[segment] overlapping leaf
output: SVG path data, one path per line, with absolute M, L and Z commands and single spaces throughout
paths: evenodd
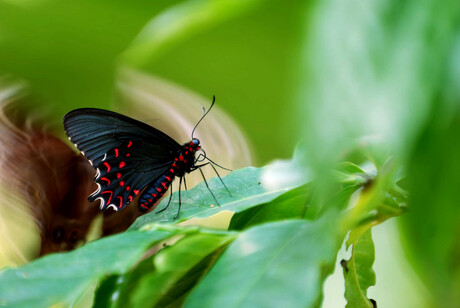
M 263 224 L 244 231 L 229 247 L 222 255 L 210 271 L 187 298 L 184 307 L 240 307 L 245 306 L 282 307 L 314 307 L 322 295 L 322 284 L 326 274 L 335 260 L 338 244 L 342 240 L 336 232 L 335 219 L 333 215 L 312 223 L 304 220 L 292 220 Z

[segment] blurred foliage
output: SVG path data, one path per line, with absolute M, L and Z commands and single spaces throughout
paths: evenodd
M 296 159 L 283 165 L 285 176 L 273 172 L 270 179 L 281 186 L 267 188 L 264 173 L 270 174 L 271 166 L 235 172 L 224 179 L 236 194 L 228 197 L 217 180 L 209 182 L 223 200 L 221 207 L 207 208 L 212 202 L 202 184 L 187 193 L 179 223 L 195 216 L 205 218 L 227 210 L 233 214 L 227 231 L 155 223 L 168 221 L 176 207 L 172 206 L 162 215 L 149 214 L 137 221 L 131 231 L 86 245 L 74 252 L 49 256 L 18 269 L 5 269 L 0 274 L 0 305 L 13 303 L 25 307 L 74 303 L 83 292 L 96 284 L 96 302 L 108 306 L 142 305 L 147 298 L 150 305 L 214 306 L 231 301 L 235 306 L 256 302 L 275 306 L 287 303 L 301 307 L 320 306 L 324 281 L 334 268 L 338 249 L 349 232 L 353 249 L 345 270 L 345 296 L 349 306 L 371 306 L 366 290 L 375 283 L 372 265 L 375 253 L 370 228 L 397 216 L 404 250 L 411 266 L 429 292 L 414 295 L 422 298 L 427 307 L 455 307 L 460 301 L 459 157 L 460 113 L 460 7 L 457 0 L 355 1 L 256 1 L 104 1 L 0 0 L 0 73 L 28 83 L 30 109 L 47 109 L 50 123 L 58 123 L 68 109 L 86 106 L 110 108 L 118 96 L 116 84 L 124 68 L 135 68 L 180 84 L 206 97 L 216 93 L 220 106 L 236 119 L 247 134 L 261 165 L 274 158 L 286 158 L 300 139 L 304 139 Z M 153 245 L 178 234 L 182 236 L 180 240 L 141 262 L 141 256 Z M 147 286 L 156 283 L 163 289 L 150 290 Z

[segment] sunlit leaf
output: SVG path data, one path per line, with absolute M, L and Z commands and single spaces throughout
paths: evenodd
M 288 186 L 270 190 L 264 187 L 261 182 L 261 175 L 263 169 L 249 167 L 231 173 L 222 179 L 232 195 L 230 195 L 217 177 L 207 181 L 211 190 L 219 202 L 220 206 L 216 204 L 216 202 L 207 187 L 205 182 L 201 183 L 188 191 L 181 191 L 181 208 L 180 215 L 175 222 L 179 222 L 191 218 L 202 218 L 210 216 L 222 211 L 240 212 L 252 207 L 269 202 L 292 189 L 305 183 L 302 182 L 296 183 L 289 183 Z M 168 197 L 164 198 L 157 207 L 157 209 L 137 219 L 131 227 L 132 230 L 140 227 L 145 224 L 152 222 L 172 222 L 178 211 L 178 193 L 175 193 L 169 206 L 166 210 L 160 213 L 155 213 L 159 210 L 164 208 L 168 203 Z

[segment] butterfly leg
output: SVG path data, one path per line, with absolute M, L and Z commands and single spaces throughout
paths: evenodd
M 216 163 L 208 157 L 206 156 L 205 155 L 205 159 L 207 159 L 210 163 L 219 167 L 223 169 L 232 172 L 230 171 L 234 171 L 233 170 L 226 168 Z
M 158 214 L 166 210 L 169 206 L 172 199 L 173 190 L 172 188 L 172 184 L 170 187 L 170 195 L 167 205 L 162 209 L 154 213 Z
M 213 165 L 212 162 L 208 162 L 200 165 L 194 166 L 196 167 L 191 170 L 194 170 L 199 169 L 204 166 L 209 165 L 212 167 L 218 177 L 220 181 L 231 197 L 232 197 L 232 195 L 228 188 L 225 184 L 220 176 L 220 175 L 217 170 Z M 206 179 L 204 177 L 203 172 L 202 174 L 203 178 L 205 181 L 206 183 Z M 226 170 L 228 170 L 227 168 Z M 200 171 L 201 173 L 201 170 Z M 209 190 L 209 187 L 208 188 Z
M 185 190 L 188 190 L 186 182 L 186 180 L 185 176 L 183 177 Z
M 228 188 L 225 184 L 220 176 L 220 175 L 217 170 L 213 165 L 212 162 L 210 165 L 213 169 L 218 177 L 220 181 L 227 191 L 229 194 L 231 198 L 232 196 L 232 195 Z
M 216 202 L 219 207 L 220 205 L 214 194 L 210 188 L 209 187 L 203 172 L 202 172 L 201 168 L 198 168 L 198 169 L 200 172 L 202 176 L 204 181 L 207 188 L 210 192 Z
M 176 215 L 173 219 L 174 222 L 179 216 L 181 208 L 181 186 L 183 178 L 184 177 L 180 177 L 179 184 L 179 189 L 178 193 L 179 201 L 178 211 Z

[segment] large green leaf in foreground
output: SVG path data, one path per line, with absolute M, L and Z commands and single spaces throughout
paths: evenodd
M 82 292 L 91 285 L 106 275 L 111 274 L 120 274 L 124 273 L 137 263 L 148 248 L 160 241 L 178 233 L 178 230 L 162 230 L 124 233 L 98 240 L 72 252 L 55 254 L 47 256 L 17 269 L 6 269 L 0 272 L 0 306 L 25 307 L 33 307 L 70 306 Z
M 221 205 L 219 207 L 209 191 L 204 182 L 199 184 L 190 190 L 181 192 L 182 204 L 180 215 L 175 222 L 180 222 L 190 218 L 205 218 L 225 210 L 233 212 L 240 212 L 255 206 L 269 202 L 286 192 L 295 187 L 304 184 L 304 182 L 293 183 L 291 182 L 276 189 L 269 189 L 264 187 L 261 181 L 261 176 L 266 168 L 258 168 L 250 167 L 237 170 L 222 178 L 225 184 L 231 192 L 231 197 L 217 177 L 208 180 L 209 186 Z M 177 213 L 179 204 L 178 197 L 178 193 L 174 193 L 168 209 L 158 214 L 153 211 L 137 219 L 130 229 L 137 229 L 148 223 L 155 222 L 172 222 Z M 156 209 L 163 209 L 167 204 L 169 198 L 164 198 Z
M 337 248 L 342 239 L 337 233 L 335 215 L 330 215 L 320 220 L 313 222 L 301 220 L 293 220 L 269 223 L 251 228 L 241 234 L 222 255 L 206 276 L 193 291 L 186 300 L 184 307 L 314 307 L 318 302 L 321 296 L 323 281 L 335 260 Z

